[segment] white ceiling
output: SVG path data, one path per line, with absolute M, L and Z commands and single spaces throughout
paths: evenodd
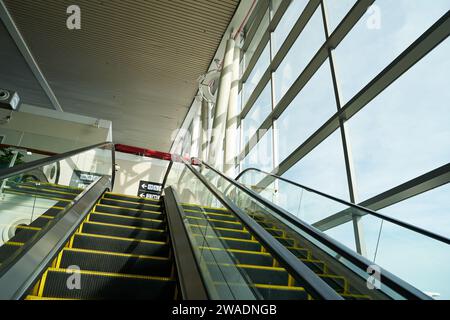
M 81 9 L 82 30 L 67 30 L 66 25 L 66 8 L 75 2 L 63 0 L 37 0 L 29 1 L 5 0 L 6 5 L 43 73 L 57 97 L 64 111 L 113 121 L 114 142 L 165 151 L 169 151 L 171 144 L 170 138 L 173 131 L 180 127 L 197 91 L 197 77 L 207 70 L 240 0 L 76 0 Z

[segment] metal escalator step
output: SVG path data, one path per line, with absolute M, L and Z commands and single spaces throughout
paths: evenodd
M 262 247 L 260 243 L 256 241 L 240 239 L 224 237 L 219 237 L 221 238 L 216 237 L 204 236 L 200 234 L 193 234 L 195 238 L 197 245 L 200 246 L 216 248 L 220 248 L 225 245 L 228 249 L 234 249 L 247 251 L 251 251 L 262 252 Z
M 235 216 L 228 214 L 217 213 L 205 212 L 190 210 L 184 210 L 185 214 L 189 216 L 200 218 L 205 218 L 205 216 L 211 219 L 221 220 L 224 221 L 228 221 L 237 222 L 238 220 Z
M 207 219 L 203 218 L 193 217 L 189 215 L 186 216 L 188 222 L 193 225 L 198 225 L 202 226 L 207 225 L 211 225 L 215 227 L 226 228 L 230 229 L 243 230 L 243 226 L 242 224 L 238 222 L 224 221 L 219 220 L 210 218 Z
M 235 250 L 231 249 L 226 250 L 217 248 L 200 247 L 199 249 L 202 251 L 202 258 L 204 258 L 206 262 L 227 263 L 231 260 L 235 260 L 237 263 L 247 265 L 253 265 L 266 266 L 270 267 L 273 266 L 274 260 L 272 256 L 268 253 L 257 252 L 251 251 Z
M 122 200 L 136 203 L 151 204 L 160 204 L 163 203 L 159 200 L 148 199 L 137 197 L 127 195 L 123 195 L 111 193 L 105 193 L 103 198 L 110 199 Z
M 277 241 L 279 242 L 285 246 L 291 247 L 295 246 L 295 240 L 287 238 L 275 236 L 275 239 L 279 240 Z
M 134 217 L 139 217 L 159 220 L 163 220 L 165 216 L 165 215 L 160 212 L 156 211 L 147 211 L 135 209 L 119 207 L 117 207 L 106 205 L 97 204 L 95 208 L 95 212 L 113 214 Z
M 310 254 L 308 250 L 303 248 L 291 247 L 286 247 L 287 249 L 299 258 L 304 259 L 308 259 L 310 258 Z
M 17 187 L 10 187 L 3 190 L 6 192 L 10 192 L 9 191 L 25 195 L 37 196 L 47 198 L 64 199 L 68 200 L 72 200 L 77 196 L 73 194 L 68 194 L 50 191 L 41 190 L 33 188 Z
M 221 208 L 215 208 L 203 206 L 201 206 L 190 204 L 182 204 L 182 206 L 184 210 L 203 211 L 213 213 L 225 214 L 232 215 L 228 210 L 229 209 Z
M 161 204 L 149 204 L 132 202 L 128 201 L 111 199 L 105 198 L 101 198 L 99 202 L 99 204 L 107 205 L 110 206 L 126 208 L 139 210 L 150 211 L 155 211 L 160 212 L 162 211 Z
M 310 298 L 307 292 L 303 288 L 299 287 L 277 286 L 255 285 L 256 288 L 261 295 L 267 300 L 309 300 Z
M 144 228 L 131 227 L 125 226 L 114 225 L 92 222 L 84 222 L 81 233 L 86 233 L 95 234 L 118 237 L 144 240 L 161 241 L 165 242 L 167 239 L 167 233 L 162 230 L 156 230 Z
M 250 265 L 241 265 L 219 264 L 214 263 L 206 265 L 213 281 L 218 282 L 223 281 L 223 275 L 226 275 L 225 279 L 230 282 L 239 282 L 242 274 L 246 275 L 252 283 L 254 283 L 270 285 L 287 286 L 289 281 L 289 275 L 285 269 L 262 266 Z
M 59 267 L 65 269 L 75 265 L 79 267 L 82 270 L 127 274 L 166 277 L 170 277 L 173 263 L 167 258 L 123 254 L 107 252 L 81 250 L 77 249 L 64 249 L 61 256 Z
M 122 238 L 116 238 L 98 235 L 86 234 L 80 234 L 78 233 L 74 235 L 72 246 L 74 248 L 78 248 L 92 250 L 108 251 L 112 252 L 125 253 L 139 255 L 146 255 L 153 256 L 168 257 L 169 253 L 169 245 L 164 242 L 158 242 L 144 241 Z
M 44 227 L 53 220 L 53 217 L 48 216 L 44 215 L 42 216 L 41 216 L 32 222 L 29 226 L 31 227 L 42 228 Z
M 73 275 L 73 270 L 55 269 L 49 269 L 44 276 L 44 286 L 42 292 L 42 296 L 47 297 L 56 297 L 61 298 L 102 300 L 107 299 L 114 299 L 129 300 L 133 299 L 152 300 L 168 300 L 174 298 L 176 282 L 173 279 L 154 277 L 108 273 L 80 271 L 80 290 L 75 289 L 71 290 L 67 287 L 67 282 L 70 276 Z
M 25 243 L 34 237 L 40 230 L 41 229 L 32 228 L 25 226 L 18 226 L 16 232 L 15 236 L 11 239 L 10 240 L 14 242 Z
M 204 233 L 211 234 L 215 234 L 220 237 L 228 237 L 240 239 L 250 240 L 252 239 L 252 235 L 248 232 L 244 230 L 240 230 L 224 228 L 210 228 L 206 226 L 190 225 L 189 226 L 192 231 L 193 232 L 197 234 L 206 234 Z
M 23 243 L 21 243 L 7 242 L 0 247 L 0 263 L 2 263 L 11 256 L 19 250 L 23 245 Z
M 166 224 L 163 220 L 157 220 L 131 217 L 118 215 L 93 212 L 89 217 L 88 221 L 120 225 L 138 227 L 142 228 L 159 229 L 165 229 Z
M 54 217 L 58 214 L 63 210 L 64 210 L 64 207 L 61 207 L 55 206 L 53 207 L 48 209 L 45 213 L 46 216 L 49 216 Z
M 328 275 L 322 274 L 318 274 L 319 277 L 323 280 L 338 293 L 342 294 L 346 292 L 346 281 L 344 277 L 340 276 Z M 298 282 L 300 281 L 295 281 L 296 285 L 302 286 L 304 284 L 300 282 Z

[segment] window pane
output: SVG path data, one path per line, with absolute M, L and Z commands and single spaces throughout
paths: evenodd
M 247 80 L 244 84 L 244 99 L 243 104 L 245 105 L 249 98 L 252 93 L 262 77 L 264 73 L 267 69 L 269 65 L 270 61 L 270 54 L 269 43 L 264 50 L 259 58 Z
M 247 68 L 248 63 L 249 63 L 253 56 L 256 49 L 260 43 L 262 38 L 262 37 L 267 29 L 269 24 L 269 11 L 267 10 L 259 25 L 257 30 L 249 46 L 246 51 L 245 56 L 246 64 L 245 68 Z M 265 71 L 264 69 L 263 72 Z
M 446 0 L 400 0 L 396 1 L 388 0 L 378 0 L 373 10 L 369 10 L 367 14 L 360 20 L 335 51 L 336 64 L 343 103 L 347 102 L 389 64 L 435 22 L 450 9 L 450 1 Z
M 270 80 L 265 88 L 243 121 L 243 126 L 244 130 L 243 135 L 243 142 L 244 146 L 253 136 L 259 128 L 262 123 L 272 111 L 271 100 L 271 85 Z
M 365 200 L 445 164 L 450 161 L 450 109 L 448 103 L 450 99 L 450 89 L 448 91 L 450 63 L 450 41 L 446 40 L 370 103 L 348 122 L 349 134 L 351 138 L 358 190 L 360 200 Z
M 247 156 L 242 162 L 242 170 L 252 167 L 257 168 L 264 171 L 271 172 L 273 169 L 273 160 L 272 137 L 272 128 L 267 131 L 261 130 L 263 132 L 258 132 L 261 139 L 254 148 L 252 148 L 250 152 Z
M 283 175 L 283 177 L 311 188 L 337 197 L 345 200 L 349 199 L 346 171 L 340 132 L 336 131 Z
M 277 53 L 283 43 L 293 27 L 303 11 L 307 4 L 308 0 L 295 0 L 294 2 L 293 0 L 284 14 L 272 36 L 273 47 L 273 51 L 274 55 Z
M 274 74 L 275 80 L 275 92 L 276 104 L 280 100 L 310 61 L 323 43 L 325 39 L 321 14 L 319 7 L 316 11 L 284 59 Z
M 401 220 L 422 228 L 447 237 L 450 237 L 450 184 L 438 188 L 406 200 L 382 210 L 379 212 L 392 217 Z
M 327 60 L 293 101 L 286 111 L 282 114 L 278 120 L 279 139 L 278 143 L 279 147 L 279 156 L 282 161 L 309 137 L 313 133 L 331 117 L 337 110 L 336 106 L 329 63 Z
M 330 36 L 332 33 L 356 2 L 356 0 L 324 0 L 324 4 L 326 9 L 327 15 L 327 23 Z

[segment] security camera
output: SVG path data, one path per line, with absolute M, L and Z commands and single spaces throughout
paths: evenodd
M 19 107 L 20 103 L 20 98 L 17 92 L 16 92 L 9 90 L 0 88 L 0 108 L 5 109 L 16 111 Z

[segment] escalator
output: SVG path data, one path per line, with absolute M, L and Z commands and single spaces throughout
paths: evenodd
M 0 246 L 0 299 L 50 300 L 69 299 L 97 300 L 103 299 L 186 300 L 196 299 L 251 300 L 322 300 L 429 299 L 427 295 L 383 269 L 382 289 L 375 290 L 366 284 L 370 276 L 366 270 L 371 263 L 290 214 L 237 181 L 226 177 L 218 171 L 199 161 L 191 162 L 181 158 L 174 158 L 169 164 L 164 182 L 165 188 L 160 201 L 112 193 L 114 186 L 114 144 L 104 143 L 8 169 L 0 173 L 2 184 L 0 199 L 0 226 L 4 226 Z M 56 163 L 61 169 L 59 184 L 22 180 L 29 170 L 43 171 Z M 91 173 L 97 179 L 85 187 L 73 182 L 74 172 L 80 170 Z

